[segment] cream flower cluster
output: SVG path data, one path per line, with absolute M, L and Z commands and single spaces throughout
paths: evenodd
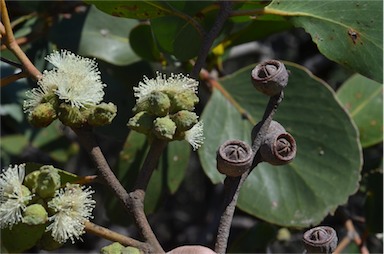
M 30 114 L 36 106 L 42 101 L 44 97 L 51 92 L 53 92 L 62 100 L 74 107 L 80 108 L 90 105 L 96 105 L 102 101 L 104 94 L 103 88 L 106 86 L 101 80 L 100 72 L 98 70 L 95 60 L 78 56 L 71 52 L 64 50 L 60 51 L 56 51 L 44 58 L 55 67 L 50 71 L 45 70 L 42 77 L 38 82 L 38 87 L 33 89 L 27 93 L 27 99 L 24 103 L 24 111 Z
M 93 190 L 80 185 L 67 183 L 65 188 L 60 188 L 55 191 L 51 200 L 47 203 L 47 207 L 51 209 L 53 213 L 48 219 L 51 223 L 46 227 L 46 231 L 50 231 L 54 240 L 60 243 L 65 243 L 69 238 L 73 244 L 75 239 L 81 239 L 80 236 L 84 233 L 84 223 L 92 218 L 92 212 L 95 206 L 96 201 L 92 199 Z M 12 229 L 13 226 L 23 221 L 23 211 L 27 209 L 27 205 L 31 202 L 33 195 L 29 189 L 23 185 L 23 181 L 28 182 L 28 180 L 34 179 L 34 176 L 31 177 L 27 176 L 24 180 L 25 172 L 25 164 L 7 167 L 0 175 L 0 222 L 1 228 L 8 228 Z M 25 184 L 29 186 L 31 182 Z M 36 171 L 29 174 L 37 173 Z
M 197 81 L 182 74 L 174 74 L 172 73 L 170 77 L 166 79 L 166 75 L 158 72 L 156 74 L 156 78 L 150 79 L 144 75 L 144 82 L 139 82 L 138 87 L 133 88 L 134 92 L 134 96 L 137 97 L 137 102 L 140 102 L 153 92 L 156 91 L 172 91 L 176 93 L 182 93 L 186 91 L 191 91 L 197 94 L 198 83 Z
M 129 120 L 128 126 L 134 130 L 149 135 L 153 135 L 161 139 L 165 139 L 169 141 L 174 140 L 180 140 L 184 139 L 190 143 L 194 150 L 198 149 L 202 145 L 204 140 L 203 131 L 203 123 L 198 120 L 198 116 L 193 112 L 194 106 L 199 100 L 197 96 L 198 81 L 181 74 L 172 74 L 167 78 L 165 74 L 157 72 L 155 78 L 150 79 L 146 76 L 141 83 L 140 81 L 138 86 L 133 88 L 135 97 L 137 98 L 134 112 L 137 114 Z

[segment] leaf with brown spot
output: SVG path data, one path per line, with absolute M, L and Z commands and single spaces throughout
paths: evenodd
M 313 40 L 317 45 L 321 53 L 330 59 L 365 76 L 375 80 L 381 83 L 383 80 L 383 64 L 382 60 L 383 52 L 383 6 L 382 1 L 307 1 L 285 0 L 274 0 L 265 9 L 266 13 L 284 16 L 297 27 L 302 27 L 312 36 Z

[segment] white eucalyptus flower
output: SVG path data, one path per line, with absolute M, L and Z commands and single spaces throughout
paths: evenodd
M 3 170 L 3 171 L 0 175 L 0 228 L 4 228 L 8 227 L 10 228 L 22 220 L 22 212 L 25 210 L 27 202 L 32 199 L 31 193 L 26 186 L 22 185 L 24 179 L 25 173 L 25 164 L 21 164 L 19 165 L 9 166 L 8 169 Z
M 203 143 L 205 138 L 203 135 L 203 123 L 204 122 L 200 121 L 194 125 L 191 129 L 185 132 L 185 136 L 184 139 L 189 142 L 191 146 L 192 146 L 194 151 L 198 149 Z
M 63 189 L 56 190 L 55 197 L 48 203 L 48 207 L 52 209 L 56 213 L 48 219 L 53 222 L 47 227 L 46 231 L 52 231 L 52 236 L 57 242 L 64 243 L 70 238 L 73 244 L 75 239 L 81 239 L 80 236 L 85 233 L 84 228 L 84 223 L 90 219 L 88 218 L 93 218 L 92 211 L 95 206 L 96 201 L 92 199 L 91 194 L 95 192 L 89 188 L 91 187 L 86 188 L 77 184 L 71 184 L 67 183 L 66 187 Z
M 143 100 L 150 94 L 154 91 L 173 91 L 177 94 L 178 93 L 182 93 L 187 91 L 191 91 L 197 93 L 198 83 L 199 82 L 182 74 L 172 74 L 167 79 L 165 74 L 160 74 L 162 73 L 156 72 L 157 76 L 153 79 L 149 79 L 148 77 L 144 76 L 144 82 L 139 82 L 138 87 L 133 88 L 134 92 L 134 96 L 137 97 L 137 103 Z
M 25 112 L 29 113 L 40 103 L 43 96 L 52 91 L 62 100 L 74 107 L 80 108 L 90 105 L 96 105 L 102 101 L 104 94 L 103 88 L 106 86 L 101 80 L 100 72 L 98 71 L 97 64 L 95 60 L 78 56 L 71 52 L 64 50 L 60 51 L 56 51 L 44 58 L 55 66 L 53 69 L 48 71 L 44 70 L 42 77 L 38 82 L 38 87 L 27 93 L 27 99 L 24 103 L 24 108 Z
M 23 106 L 24 112 L 30 114 L 36 107 L 36 106 L 40 104 L 43 99 L 44 96 L 49 95 L 47 94 L 51 91 L 52 92 L 51 88 L 47 87 L 40 87 L 41 86 L 38 87 L 26 92 L 25 94 L 27 98 L 28 99 L 24 100 L 24 104 Z

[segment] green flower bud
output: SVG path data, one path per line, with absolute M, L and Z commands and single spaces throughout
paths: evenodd
M 177 132 L 181 131 L 185 131 L 191 129 L 198 121 L 198 117 L 196 114 L 196 113 L 185 110 L 182 110 L 178 112 L 171 116 L 171 118 L 175 123 L 177 127 Z
M 44 224 L 48 219 L 48 214 L 44 207 L 42 205 L 38 204 L 33 204 L 29 206 L 23 211 L 23 215 L 22 222 L 29 225 L 33 225 Z
M 37 194 L 42 198 L 46 198 L 53 197 L 56 190 L 60 188 L 61 183 L 60 176 L 57 169 L 52 166 L 42 166 L 39 171 L 34 171 L 29 174 L 25 177 L 25 185 L 29 187 L 32 191 L 32 192 Z
M 171 101 L 171 107 L 170 112 L 173 113 L 183 110 L 193 111 L 194 109 L 195 104 L 199 103 L 199 99 L 198 97 L 195 93 L 194 91 L 187 90 L 186 92 L 180 93 L 172 94 L 174 95 L 168 94 L 168 95 Z
M 31 124 L 32 125 L 36 127 L 45 127 L 51 124 L 57 117 L 56 111 L 51 103 L 43 103 L 38 105 L 37 105 L 29 115 L 28 120 Z
M 53 251 L 61 247 L 63 244 L 58 242 L 54 240 L 52 236 L 51 231 L 47 231 L 49 232 L 44 232 L 40 240 L 37 244 L 37 246 L 40 250 L 41 249 L 48 251 Z
M 144 99 L 143 99 L 137 102 L 136 103 L 136 104 L 132 110 L 134 114 L 144 111 L 148 111 L 150 107 L 150 104 L 148 98 Z
M 149 105 L 148 111 L 152 114 L 158 116 L 164 116 L 168 114 L 170 106 L 171 106 L 170 100 L 168 96 L 164 93 L 160 91 L 154 91 L 149 95 L 148 99 Z
M 155 118 L 157 119 L 154 121 L 153 133 L 155 134 L 155 136 L 161 139 L 170 140 L 172 140 L 173 136 L 174 135 L 176 130 L 176 126 L 175 122 L 172 121 L 169 116 L 166 116 L 164 117 Z
M 31 192 L 29 188 L 24 185 L 21 185 L 21 190 L 23 198 L 24 197 L 30 196 L 31 194 Z M 23 202 L 25 203 L 23 204 L 27 204 L 31 201 L 27 200 Z
M 123 254 L 139 254 L 141 253 L 139 249 L 133 247 L 127 246 L 129 247 L 125 247 L 121 244 L 117 242 L 114 243 L 104 247 L 100 250 L 101 254 L 118 254 L 116 253 Z
M 136 114 L 136 115 L 129 119 L 127 126 L 133 130 L 147 135 L 148 134 L 151 132 L 153 126 L 153 122 L 155 119 L 156 118 L 145 111 L 143 111 Z
M 101 126 L 105 125 L 110 124 L 116 115 L 117 111 L 117 107 L 112 103 L 102 103 L 98 105 L 97 105 L 91 110 L 89 115 L 88 118 L 88 124 L 94 126 Z
M 102 248 L 101 247 L 100 253 L 103 254 L 109 254 L 122 253 L 122 249 L 125 247 L 123 245 L 117 242 L 115 242 L 111 244 Z
M 50 103 L 53 107 L 53 108 L 57 109 L 59 105 L 60 102 L 58 97 L 53 91 L 49 93 L 48 93 L 42 97 L 41 103 Z
M 63 124 L 71 127 L 78 128 L 83 127 L 87 122 L 88 114 L 90 113 L 89 110 L 84 110 L 86 109 L 80 110 L 79 108 L 70 106 L 70 105 L 63 103 L 61 103 L 59 107 L 58 113 L 58 117 Z

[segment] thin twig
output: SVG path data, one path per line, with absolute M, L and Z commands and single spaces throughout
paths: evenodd
M 16 68 L 22 68 L 22 65 L 19 63 L 13 61 L 9 59 L 2 57 L 0 57 L 0 59 L 1 61 L 6 63 L 10 65 L 15 67 Z
M 215 252 L 219 254 L 226 252 L 231 225 L 234 213 L 241 187 L 250 173 L 252 169 L 250 169 L 239 177 L 226 177 L 224 184 L 224 211 L 221 217 L 216 240 L 215 247 Z M 261 162 L 261 158 L 259 156 L 255 156 L 258 158 L 254 160 L 256 165 Z
M 146 243 L 139 241 L 129 237 L 125 236 L 101 226 L 88 221 L 86 222 L 85 223 L 85 228 L 84 228 L 87 233 L 90 233 L 114 242 L 118 242 L 123 245 L 125 246 L 129 246 L 137 248 L 141 250 L 146 253 L 151 251 L 147 249 L 148 247 Z
M 130 210 L 139 229 L 144 238 L 150 243 L 155 250 L 156 253 L 163 253 L 164 251 L 161 246 L 156 237 L 150 225 L 144 212 L 144 205 L 145 193 L 150 179 L 152 174 L 156 167 L 164 149 L 167 143 L 166 141 L 155 138 L 152 142 L 151 146 L 146 158 L 137 178 L 136 183 L 133 189 L 129 194 L 129 198 Z
M 148 245 L 149 252 L 165 253 L 153 232 L 144 213 L 144 205 L 145 189 L 148 183 L 137 183 L 135 188 L 132 192 L 128 193 L 121 184 L 110 168 L 100 148 L 96 142 L 93 134 L 91 130 L 86 128 L 81 128 L 72 130 L 77 134 L 80 142 L 90 156 L 98 170 L 101 176 L 127 210 L 133 215 L 135 224 L 139 228 L 140 232 Z M 149 181 L 150 175 L 149 171 L 153 171 L 155 167 L 163 149 L 162 143 L 154 142 L 151 147 L 141 171 L 146 171 L 145 176 L 140 178 L 144 181 Z
M 238 196 L 241 188 L 246 179 L 251 172 L 253 168 L 257 166 L 257 164 L 261 162 L 261 158 L 258 151 L 262 143 L 263 138 L 267 133 L 269 126 L 276 111 L 280 103 L 283 99 L 283 91 L 277 95 L 271 97 L 265 110 L 260 128 L 256 133 L 255 138 L 252 142 L 252 149 L 255 156 L 252 165 L 249 170 L 240 177 L 235 178 L 231 177 L 226 177 L 224 182 L 225 188 L 225 208 L 221 218 L 218 230 L 215 246 L 215 252 L 220 254 L 226 252 L 227 245 L 231 224 L 237 201 Z
M 339 243 L 337 247 L 333 253 L 336 254 L 340 253 L 347 247 L 349 243 L 353 240 L 360 250 L 360 253 L 365 254 L 369 254 L 369 252 L 367 248 L 355 228 L 351 219 L 349 219 L 345 221 L 345 227 L 347 230 L 347 234 Z
M 237 10 L 231 11 L 229 15 L 230 17 L 243 16 L 253 16 L 265 14 L 265 12 L 264 8 L 258 8 L 260 9 L 243 10 Z
M 28 74 L 26 72 L 22 71 L 17 73 L 16 73 L 1 79 L 0 84 L 1 87 L 5 86 L 18 80 L 24 78 L 28 77 Z
M 37 69 L 25 54 L 17 43 L 14 36 L 11 25 L 8 13 L 5 2 L 5 0 L 1 0 L 1 12 L 2 24 L 4 25 L 5 31 L 6 42 L 5 43 L 7 47 L 19 60 L 23 66 L 23 68 L 29 75 L 29 76 L 35 80 L 39 80 L 42 75 L 41 72 Z
M 191 77 L 196 78 L 198 77 L 199 73 L 205 62 L 208 55 L 210 49 L 214 41 L 217 37 L 229 15 L 232 7 L 232 2 L 230 1 L 220 1 L 220 10 L 218 14 L 214 24 L 210 31 L 207 33 L 205 37 L 201 48 L 200 49 L 197 59 L 193 68 L 191 72 Z

